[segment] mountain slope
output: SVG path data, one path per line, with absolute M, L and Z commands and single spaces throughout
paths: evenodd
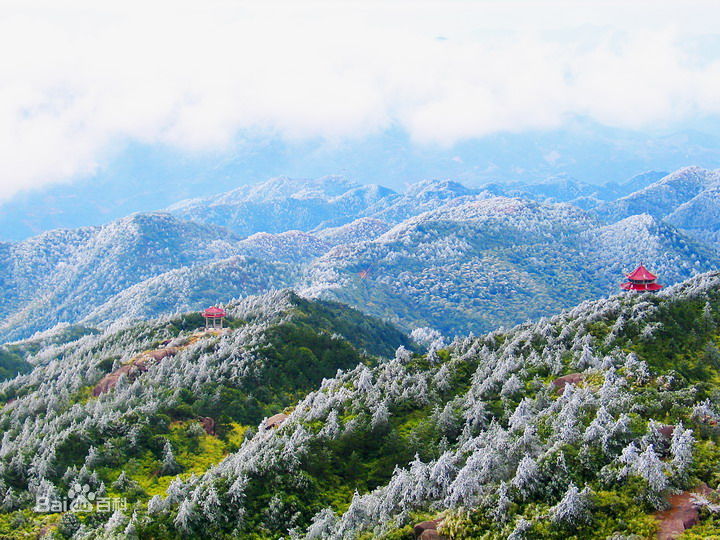
M 686 167 L 675 172 L 642 189 L 598 209 L 598 213 L 610 219 L 617 219 L 638 214 L 647 213 L 657 218 L 661 218 L 670 214 L 677 207 L 693 198 L 708 188 L 717 186 L 720 182 L 720 173 L 698 167 Z
M 263 420 L 299 400 L 323 380 L 360 363 L 374 364 L 377 360 L 364 351 L 386 355 L 410 340 L 391 326 L 337 304 L 303 300 L 289 290 L 227 304 L 229 329 L 219 332 L 203 332 L 203 320 L 197 313 L 133 324 L 119 324 L 104 332 L 41 349 L 27 358 L 36 367 L 29 373 L 0 384 L 0 425 L 4 434 L 0 447 L 0 486 L 4 497 L 2 513 L 28 506 L 35 495 L 65 493 L 75 481 L 91 483 L 93 490 L 118 495 L 123 492 L 132 501 L 146 501 L 152 494 L 164 492 L 180 471 L 201 473 L 235 448 Z M 42 513 L 20 523 L 0 513 L 0 534 L 14 534 L 20 526 L 31 528 L 44 522 Z M 125 374 L 98 392 L 98 384 L 112 373 Z M 173 448 L 172 467 L 162 461 L 167 457 L 166 444 Z
M 652 538 L 658 525 L 652 513 L 674 489 L 685 490 L 700 482 L 717 483 L 720 434 L 717 428 L 720 413 L 712 399 L 718 395 L 720 319 L 720 274 L 699 277 L 659 296 L 621 296 L 582 305 L 555 318 L 482 337 L 458 340 L 446 350 L 421 358 L 404 354 L 372 369 L 361 366 L 330 381 L 301 401 L 280 429 L 260 432 L 237 452 L 201 477 L 180 482 L 153 503 L 151 516 L 138 515 L 134 525 L 144 533 L 160 536 L 201 531 L 273 539 L 291 533 L 301 538 L 410 538 L 412 523 L 440 515 L 442 532 L 452 538 L 604 538 L 616 535 Z M 717 522 L 709 519 L 696 528 L 701 538 L 718 534 Z M 211 510 L 199 504 L 206 496 L 218 502 Z
M 359 360 L 339 337 L 324 340 L 318 330 L 337 331 L 350 312 L 340 306 L 307 302 L 287 293 L 244 301 L 230 308 L 237 329 L 223 337 L 207 337 L 98 398 L 78 400 L 81 388 L 100 377 L 105 355 L 121 350 L 140 350 L 192 323 L 188 318 L 145 323 L 69 344 L 63 362 L 49 362 L 30 374 L 0 385 L 3 395 L 17 399 L 0 410 L 0 423 L 7 433 L 0 447 L 2 481 L 10 488 L 0 530 L 5 533 L 27 501 L 23 489 L 63 495 L 74 477 L 93 487 L 107 481 L 110 493 L 138 502 L 124 513 L 96 513 L 80 522 L 60 518 L 60 530 L 79 535 L 102 531 L 127 536 L 162 538 L 193 537 L 345 539 L 411 538 L 413 523 L 440 516 L 442 533 L 454 539 L 654 537 L 658 525 L 653 513 L 674 490 L 688 490 L 702 482 L 715 486 L 720 476 L 720 409 L 720 272 L 701 275 L 656 295 L 618 295 L 578 306 L 555 317 L 434 347 L 423 357 L 400 348 L 394 359 L 376 364 L 363 362 L 324 381 L 297 402 L 279 426 L 262 422 L 256 433 L 237 424 L 279 409 L 302 364 L 281 363 L 309 348 L 318 359 L 318 341 L 329 347 L 324 366 Z M 225 435 L 205 435 L 193 419 L 212 411 L 212 415 L 232 414 Z M 390 333 L 354 312 L 346 329 L 373 341 Z M 720 531 L 708 504 L 693 531 L 701 538 L 714 538 Z M 185 474 L 166 473 L 169 444 Z M 253 381 L 255 404 L 234 391 Z M 34 514 L 23 526 L 28 533 L 44 519 Z M 270 395 L 257 388 L 258 379 L 274 386 Z M 198 469 L 198 455 L 214 458 Z M 369 325 L 382 334 L 362 331 Z M 233 449 L 223 438 L 241 444 Z
M 105 326 L 122 317 L 152 316 L 202 308 L 223 298 L 238 297 L 290 286 L 310 296 L 336 299 L 407 328 L 430 325 L 449 333 L 482 331 L 557 312 L 578 302 L 615 291 L 623 270 L 644 261 L 669 285 L 705 270 L 720 268 L 720 255 L 706 246 L 717 237 L 717 196 L 709 171 L 694 169 L 676 172 L 649 186 L 673 185 L 673 193 L 699 193 L 666 216 L 653 218 L 642 214 L 605 225 L 573 205 L 544 202 L 564 192 L 557 187 L 577 184 L 570 178 L 553 179 L 521 199 L 492 195 L 501 188 L 472 189 L 451 181 L 422 181 L 399 194 L 377 186 L 358 186 L 335 176 L 309 182 L 280 178 L 203 200 L 184 202 L 175 210 L 196 222 L 165 213 L 137 214 L 102 227 L 47 233 L 17 244 L 0 244 L 0 342 L 23 338 L 61 323 Z M 202 220 L 242 228 L 250 235 L 239 235 Z M 566 198 L 587 192 L 579 185 Z M 291 224 L 305 230 L 282 230 Z M 637 182 L 651 181 L 652 173 Z M 278 232 L 256 232 L 264 228 Z
M 632 218 L 608 227 L 600 227 L 587 214 L 569 205 L 551 205 L 499 197 L 454 204 L 410 219 L 372 241 L 337 247 L 315 261 L 307 270 L 303 292 L 311 296 L 334 298 L 404 326 L 432 326 L 448 333 L 482 331 L 559 311 L 575 303 L 617 290 L 617 285 L 623 278 L 621 270 L 642 260 L 654 268 L 668 285 L 706 268 L 719 268 L 720 260 L 715 253 L 685 238 L 671 227 L 657 223 L 648 216 Z
M 205 223 L 223 226 L 242 236 L 249 236 L 257 232 L 278 233 L 290 230 L 308 231 L 324 224 L 331 226 L 341 225 L 361 216 L 366 209 L 396 196 L 395 191 L 377 186 L 361 186 L 340 177 L 332 176 L 313 180 L 302 179 L 275 178 L 253 186 L 244 186 L 227 193 L 207 198 L 184 201 L 172 206 L 168 210 L 179 217 L 200 223 Z
M 181 221 L 167 213 L 136 214 L 102 227 L 72 231 L 56 231 L 9 247 L 10 260 L 6 263 L 10 278 L 0 292 L 1 303 L 13 307 L 0 325 L 0 335 L 7 339 L 22 337 L 35 330 L 42 330 L 60 322 L 75 322 L 108 299 L 135 284 L 170 270 L 226 258 L 240 252 L 234 245 L 237 239 L 223 229 Z

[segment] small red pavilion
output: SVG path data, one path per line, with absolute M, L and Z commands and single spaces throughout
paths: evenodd
M 223 309 L 215 306 L 213 306 L 204 310 L 202 314 L 205 319 L 205 328 L 219 329 L 223 329 L 223 322 L 227 312 Z
M 628 281 L 619 285 L 623 289 L 633 291 L 659 291 L 663 286 L 657 283 L 656 284 L 657 276 L 648 271 L 642 264 L 632 272 L 626 276 Z

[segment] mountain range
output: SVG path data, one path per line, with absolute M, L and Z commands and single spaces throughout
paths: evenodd
M 254 186 L 244 186 L 221 195 L 184 201 L 158 212 L 135 214 L 102 226 L 50 231 L 20 242 L 0 244 L 0 341 L 17 340 L 64 323 L 103 327 L 126 318 L 144 318 L 196 309 L 232 298 L 292 287 L 305 296 L 338 300 L 395 323 L 406 330 L 427 325 L 447 333 L 480 332 L 557 312 L 584 300 L 615 292 L 624 272 L 643 261 L 668 285 L 720 266 L 718 235 L 718 172 L 688 166 L 669 175 L 651 172 L 622 183 L 592 186 L 561 176 L 536 184 L 490 184 L 474 189 L 453 181 L 421 181 L 400 192 L 375 185 L 359 185 L 341 177 L 325 177 L 315 180 L 272 179 Z

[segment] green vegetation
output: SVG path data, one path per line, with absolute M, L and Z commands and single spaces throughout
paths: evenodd
M 72 538 L 70 531 L 107 531 L 144 538 L 195 537 L 277 539 L 292 533 L 306 538 L 411 539 L 413 522 L 442 516 L 441 532 L 452 539 L 519 539 L 654 538 L 658 525 L 655 515 L 671 493 L 720 483 L 720 362 L 720 276 L 665 296 L 622 296 L 584 305 L 558 317 L 477 338 L 458 339 L 422 355 L 400 347 L 392 359 L 381 361 L 360 351 L 387 352 L 408 341 L 398 331 L 334 303 L 310 302 L 286 293 L 259 307 L 249 304 L 234 311 L 234 330 L 222 336 L 204 336 L 151 370 L 95 399 L 87 393 L 95 381 L 122 358 L 120 344 L 135 343 L 135 350 L 146 350 L 174 338 L 186 339 L 197 321 L 194 315 L 123 329 L 67 353 L 65 362 L 75 362 L 94 376 L 71 390 L 60 410 L 69 420 L 39 414 L 48 433 L 64 433 L 52 440 L 52 458 L 35 459 L 48 445 L 44 436 L 5 446 L 14 453 L 39 468 L 52 464 L 45 479 L 63 494 L 76 480 L 129 500 L 130 508 L 122 515 L 45 516 L 60 538 Z M 0 519 L 0 534 L 16 523 L 29 532 L 42 526 L 19 501 L 29 481 L 20 468 L 8 465 L 2 478 L 14 504 Z M 30 381 L 27 387 L 3 389 L 22 397 L 1 412 L 0 427 L 20 434 L 35 404 L 44 405 Z M 684 539 L 720 537 L 717 513 L 710 504 L 701 510 L 702 522 L 684 535 Z M 279 427 L 258 426 L 262 419 L 281 412 L 293 414 Z M 559 387 L 559 377 L 572 374 L 574 383 Z
M 0 347 L 0 380 L 11 378 L 19 374 L 26 373 L 30 371 L 32 367 L 21 355 L 6 347 Z

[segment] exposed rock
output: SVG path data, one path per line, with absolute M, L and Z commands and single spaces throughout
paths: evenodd
M 199 420 L 203 428 L 208 435 L 215 435 L 216 422 L 210 417 L 200 417 Z
M 189 338 L 185 337 L 177 337 L 177 338 L 168 341 L 168 343 L 164 344 L 170 347 L 181 347 L 188 344 L 189 342 Z
M 686 530 L 697 524 L 699 520 L 699 514 L 697 505 L 693 502 L 693 493 L 706 494 L 711 492 L 707 485 L 703 484 L 692 492 L 687 491 L 679 494 L 672 495 L 667 499 L 670 507 L 666 510 L 654 514 L 659 521 L 658 540 L 673 540 L 677 538 Z
M 158 362 L 166 357 L 174 356 L 178 352 L 178 348 L 174 347 L 169 347 L 161 349 L 153 350 L 146 353 L 146 355 L 152 358 Z
M 440 518 L 439 519 L 431 520 L 421 522 L 417 524 L 412 528 L 416 536 L 420 537 L 424 531 L 429 530 L 436 530 L 441 522 Z
M 675 429 L 675 425 L 664 425 L 658 429 L 659 433 L 663 435 L 665 437 L 669 439 L 672 438 Z
M 432 529 L 428 529 L 423 532 L 418 538 L 421 540 L 448 540 L 447 536 L 442 535 L 436 530 Z
M 563 393 L 566 385 L 571 384 L 576 385 L 582 381 L 586 376 L 582 373 L 572 373 L 555 379 L 552 383 L 556 388 L 556 390 L 559 394 Z
M 122 375 L 126 375 L 129 379 L 133 380 L 139 374 L 147 371 L 148 367 L 145 361 L 139 360 L 131 364 L 127 364 L 122 366 L 114 372 L 103 377 L 93 389 L 92 394 L 95 398 L 96 397 L 114 388 Z
M 114 372 L 107 375 L 93 388 L 92 395 L 96 397 L 110 390 L 115 387 L 121 375 L 125 374 L 132 380 L 141 373 L 147 371 L 150 365 L 161 361 L 165 358 L 174 356 L 182 349 L 202 338 L 211 334 L 206 331 L 195 334 L 189 338 L 183 337 L 165 341 L 166 347 L 147 351 L 134 358 L 128 363 L 122 366 Z
M 275 428 L 279 427 L 288 417 L 288 415 L 283 413 L 279 413 L 274 415 L 267 419 L 264 423 L 264 429 L 269 430 L 267 429 Z

